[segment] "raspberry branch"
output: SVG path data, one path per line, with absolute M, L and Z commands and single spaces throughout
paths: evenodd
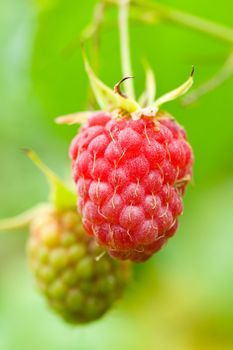
M 129 0 L 129 5 L 133 8 L 139 8 L 142 14 L 146 12 L 148 16 L 148 11 L 155 15 L 156 22 L 158 18 L 166 20 L 189 28 L 212 36 L 223 41 L 233 44 L 233 29 L 229 27 L 217 23 L 188 13 L 183 11 L 172 8 L 173 7 L 166 6 L 156 2 L 152 2 L 145 0 Z M 107 4 L 117 5 L 119 2 L 119 0 L 101 0 Z
M 91 39 L 93 44 L 93 57 L 96 57 L 93 61 L 93 63 L 95 70 L 98 70 L 99 66 L 99 56 L 100 38 L 100 34 L 101 30 L 104 20 L 106 5 L 105 3 L 97 3 L 97 4 L 94 9 L 93 19 L 92 20 L 90 24 L 86 27 L 81 35 L 81 42 L 85 42 L 89 39 Z

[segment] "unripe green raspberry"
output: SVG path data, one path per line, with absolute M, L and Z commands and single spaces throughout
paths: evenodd
M 93 238 L 87 236 L 83 229 L 80 216 L 74 211 L 70 210 L 60 212 L 53 209 L 48 209 L 34 219 L 31 226 L 31 235 L 28 244 L 27 250 L 30 264 L 39 289 L 46 298 L 51 308 L 63 317 L 67 322 L 74 323 L 85 323 L 97 319 L 102 316 L 121 295 L 130 277 L 130 264 L 125 262 L 118 262 L 112 259 L 106 254 L 101 257 L 103 250 L 98 246 Z

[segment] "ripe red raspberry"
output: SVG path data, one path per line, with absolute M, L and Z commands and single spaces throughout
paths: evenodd
M 111 256 L 124 260 L 129 259 L 136 262 L 141 262 L 146 260 L 153 254 L 158 251 L 175 232 L 178 225 L 178 218 L 182 213 L 183 208 L 182 197 L 186 187 L 191 178 L 193 160 L 192 149 L 187 141 L 184 129 L 172 118 L 166 114 L 161 112 L 154 118 L 143 115 L 138 121 L 131 118 L 113 118 L 113 114 L 105 112 L 97 112 L 89 117 L 88 122 L 74 139 L 71 145 L 70 154 L 72 160 L 73 176 L 76 184 L 79 199 L 78 206 L 83 218 L 83 224 L 90 235 L 94 235 L 100 244 L 106 248 Z
M 34 218 L 31 227 L 31 235 L 28 244 L 28 255 L 30 264 L 39 288 L 46 298 L 50 307 L 68 322 L 73 323 L 84 323 L 92 321 L 101 317 L 112 305 L 120 296 L 125 288 L 130 276 L 130 266 L 128 263 L 115 261 L 106 254 L 99 259 L 95 259 L 102 254 L 103 250 L 98 246 L 93 238 L 87 236 L 82 226 L 80 217 L 74 210 L 58 211 L 54 209 L 43 211 Z

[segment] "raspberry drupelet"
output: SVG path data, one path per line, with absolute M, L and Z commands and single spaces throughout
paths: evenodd
M 100 112 L 93 112 L 88 121 L 81 129 L 80 133 L 74 138 L 70 148 L 70 156 L 72 160 L 73 177 L 77 187 L 78 198 L 78 208 L 82 215 L 84 226 L 88 233 L 96 237 L 99 244 L 107 249 L 110 255 L 121 260 L 129 259 L 135 262 L 143 262 L 160 249 L 176 231 L 178 226 L 178 217 L 182 214 L 183 208 L 182 198 L 187 185 L 191 179 L 193 159 L 192 149 L 187 140 L 185 131 L 171 116 L 164 112 L 159 112 L 155 119 L 143 115 L 139 120 L 117 117 L 116 113 Z

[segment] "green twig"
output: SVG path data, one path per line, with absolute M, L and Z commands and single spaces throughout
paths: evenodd
M 162 19 L 170 21 L 175 23 L 209 35 L 222 40 L 231 44 L 233 44 L 233 28 L 228 27 L 214 22 L 182 11 L 166 6 L 160 4 L 155 2 L 151 2 L 146 0 L 129 0 L 130 5 L 133 7 L 139 7 L 142 14 L 146 11 L 148 14 L 148 10 L 152 11 L 156 16 Z M 119 0 L 103 0 L 104 3 L 115 5 L 119 4 Z
M 147 1 L 139 0 L 134 0 L 131 2 L 142 6 L 154 10 L 157 14 L 163 18 L 179 24 L 190 28 L 210 35 L 233 44 L 233 29 L 225 26 L 206 19 L 201 18 L 185 12 L 161 5 L 157 3 L 152 3 Z
M 92 44 L 92 54 L 91 56 L 95 58 L 92 61 L 92 65 L 94 68 L 96 72 L 98 72 L 100 63 L 99 60 L 99 55 L 101 40 L 101 31 L 105 18 L 104 18 L 106 6 L 106 4 L 102 2 L 98 3 L 97 3 L 94 9 L 93 16 L 91 23 L 85 28 L 81 35 L 81 42 L 84 43 L 89 40 L 91 40 Z M 94 108 L 96 103 L 95 100 L 94 96 L 91 89 L 89 87 L 87 95 L 87 105 L 90 109 Z
M 86 27 L 81 35 L 81 41 L 84 42 L 91 39 L 93 44 L 93 55 L 95 59 L 92 64 L 95 70 L 98 70 L 99 66 L 99 59 L 100 39 L 100 35 L 102 26 L 104 21 L 104 17 L 106 5 L 105 3 L 97 3 L 94 9 L 93 18 L 90 24 Z

